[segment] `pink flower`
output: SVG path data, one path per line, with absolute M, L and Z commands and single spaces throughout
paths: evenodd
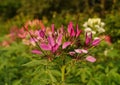
M 71 37 L 74 37 L 75 36 L 75 32 L 73 27 L 73 23 L 71 21 L 68 26 L 68 32 Z
M 82 53 L 88 53 L 88 51 L 84 49 L 80 49 L 82 50 Z
M 41 49 L 46 50 L 51 50 L 51 46 L 47 44 L 43 43 L 44 44 L 40 44 Z
M 52 36 L 48 36 L 48 44 L 51 44 L 49 45 L 54 46 L 55 45 L 55 41 L 53 37 Z
M 45 30 L 45 27 L 43 23 L 41 22 L 43 21 L 39 21 L 40 26 L 42 30 Z
M 82 31 L 83 30 L 79 30 L 78 27 L 78 23 L 76 27 L 76 32 L 74 31 L 73 24 L 71 21 L 68 26 L 68 32 L 71 37 L 75 37 L 74 36 L 78 37 Z
M 56 43 L 59 45 L 61 45 L 62 41 L 62 34 L 59 34 L 59 35 L 56 40 Z
M 57 49 L 58 51 L 59 45 L 57 44 L 55 44 L 52 48 L 51 51 L 54 53 Z
M 24 30 L 24 28 L 23 28 L 19 30 L 18 33 L 18 37 L 21 38 L 25 38 L 27 34 Z
M 68 41 L 69 42 L 64 42 L 62 46 L 62 49 L 64 49 L 70 45 L 72 43 Z
M 81 49 L 75 49 L 75 52 L 78 53 L 82 53 Z
M 92 46 L 97 46 L 100 42 L 100 38 L 95 38 L 92 42 Z
M 83 31 L 78 29 L 78 25 L 77 23 L 76 32 L 76 37 L 78 37 L 81 33 Z
M 105 35 L 105 41 L 109 43 L 111 43 L 111 37 L 109 35 Z
M 100 39 L 105 39 L 103 40 L 109 44 L 107 45 L 111 45 L 112 44 L 111 39 L 112 38 L 108 35 L 99 36 L 102 38 Z
M 75 53 L 76 52 L 72 51 L 68 53 L 71 55 L 72 57 Z
M 96 60 L 97 59 L 92 56 L 87 56 L 86 59 L 87 61 L 92 62 L 92 63 L 96 61 Z
M 58 50 L 58 49 L 62 42 L 62 34 L 59 34 L 59 35 L 56 40 L 54 37 L 50 36 L 48 36 L 48 40 L 47 38 L 48 44 L 44 43 L 40 44 L 41 49 L 45 50 L 49 50 L 53 52 L 53 53 Z
M 45 34 L 43 30 L 40 30 L 39 32 L 39 36 L 42 38 L 44 38 Z
M 91 43 L 92 39 L 92 33 L 89 34 L 86 32 L 85 44 L 88 45 Z
M 32 53 L 37 54 L 42 54 L 42 52 L 38 50 L 32 50 Z
M 75 52 L 78 53 L 88 53 L 88 51 L 84 49 L 75 49 Z

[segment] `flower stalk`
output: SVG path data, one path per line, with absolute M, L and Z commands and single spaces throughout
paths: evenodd
M 65 85 L 65 71 L 66 65 L 63 65 L 61 68 L 61 77 L 62 85 Z

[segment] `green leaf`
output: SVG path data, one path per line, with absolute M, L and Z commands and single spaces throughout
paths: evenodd
M 55 77 L 51 72 L 52 71 L 48 70 L 48 75 L 49 75 L 51 80 L 53 83 L 57 82 L 56 78 Z
M 40 65 L 47 65 L 47 60 L 33 60 L 27 63 L 22 65 L 23 66 L 32 67 Z
M 15 80 L 12 85 L 22 85 L 21 82 L 21 80 Z
M 86 84 L 89 85 L 96 85 L 94 81 L 90 79 L 88 83 Z

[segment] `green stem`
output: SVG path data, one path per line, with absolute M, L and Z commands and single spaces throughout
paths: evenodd
M 65 85 L 65 70 L 66 66 L 64 64 L 61 69 L 62 75 L 61 77 L 62 85 Z

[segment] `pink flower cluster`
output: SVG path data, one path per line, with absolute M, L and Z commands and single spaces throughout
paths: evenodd
M 53 23 L 51 26 L 52 27 L 46 27 L 42 24 L 43 25 L 39 27 L 42 29 L 36 30 L 31 30 L 27 29 L 30 27 L 27 25 L 25 25 L 24 28 L 27 32 L 28 33 L 26 36 L 25 34 L 26 39 L 28 35 L 29 34 L 29 43 L 32 43 L 34 47 L 35 46 L 36 46 L 40 49 L 36 49 L 32 50 L 32 53 L 38 54 L 42 54 L 48 57 L 49 60 L 53 60 L 56 57 L 61 55 L 63 56 L 62 54 L 71 56 L 74 60 L 75 59 L 79 60 L 84 58 L 84 56 L 86 60 L 90 62 L 95 62 L 96 60 L 97 59 L 90 55 L 89 54 L 89 49 L 94 46 L 97 46 L 100 42 L 101 41 L 100 38 L 94 38 L 93 40 L 92 31 L 91 33 L 89 32 L 90 33 L 85 32 L 80 29 L 79 28 L 77 23 L 76 27 L 74 26 L 72 22 L 71 21 L 68 25 L 67 29 L 62 26 L 60 28 L 56 29 Z M 24 36 L 24 34 L 22 35 Z M 24 40 L 25 42 L 25 39 Z

